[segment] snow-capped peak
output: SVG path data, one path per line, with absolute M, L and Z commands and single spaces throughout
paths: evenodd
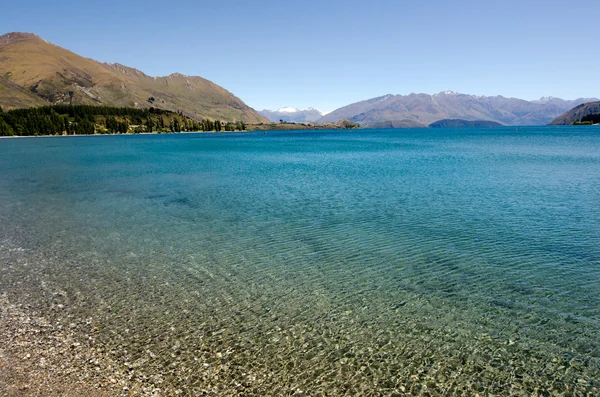
M 323 112 L 318 109 L 310 107 L 305 109 L 300 109 L 288 107 L 284 107 L 279 109 L 275 112 L 280 113 L 295 113 L 306 112 L 315 111 L 324 116 L 324 112 Z
M 295 108 L 287 107 L 283 107 L 279 109 L 278 108 L 277 112 L 282 113 L 292 113 L 299 112 L 300 110 Z
M 322 115 L 324 115 L 327 113 L 317 108 L 310 107 L 302 110 L 303 111 L 315 111 Z
M 541 98 L 537 101 L 536 102 L 543 104 L 545 104 L 549 102 L 554 99 L 555 99 L 555 97 L 549 96 L 547 97 L 543 97 Z
M 440 95 L 444 95 L 453 96 L 460 95 L 456 92 L 451 90 L 445 90 L 447 91 L 440 92 L 436 94 L 433 95 L 435 96 Z

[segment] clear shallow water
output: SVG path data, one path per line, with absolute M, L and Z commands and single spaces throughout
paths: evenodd
M 204 390 L 218 394 L 398 395 L 406 394 L 594 395 L 600 390 L 600 128 L 535 128 L 476 130 L 416 130 L 339 132 L 13 139 L 0 140 L 0 292 L 58 319 L 85 318 L 100 344 L 119 361 L 167 389 L 176 387 L 190 394 Z

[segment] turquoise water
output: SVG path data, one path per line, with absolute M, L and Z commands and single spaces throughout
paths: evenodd
M 138 379 L 192 394 L 205 390 L 217 395 L 475 395 L 596 395 L 600 387 L 600 128 L 535 127 L 518 129 L 428 130 L 227 134 L 201 134 L 4 139 L 0 141 L 0 292 L 60 322 L 83 318 L 101 347 L 126 367 L 135 367 Z

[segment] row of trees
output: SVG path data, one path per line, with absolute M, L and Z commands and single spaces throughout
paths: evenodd
M 35 135 L 74 134 L 92 134 L 96 131 L 93 119 L 76 115 L 72 120 L 66 115 L 62 115 L 53 109 L 43 109 L 37 108 L 13 110 L 5 113 L 0 109 L 0 136 L 9 136 L 16 135 L 20 136 Z
M 112 133 L 127 133 L 129 130 L 129 122 L 127 121 L 119 121 L 113 116 L 109 116 L 105 118 L 105 126 L 107 130 L 108 131 Z
M 199 121 L 190 118 L 182 114 L 155 108 L 144 109 L 109 107 L 105 106 L 67 105 L 56 105 L 35 108 L 17 109 L 4 112 L 0 109 L 0 136 L 10 136 L 78 134 L 152 132 L 213 131 L 225 131 L 246 130 L 244 122 L 230 123 L 224 123 L 207 119 Z
M 583 117 L 580 121 L 580 122 L 585 123 L 596 124 L 600 123 L 600 113 L 598 114 L 591 114 Z
M 174 114 L 174 112 L 169 111 L 152 107 L 143 109 L 124 107 L 98 106 L 80 105 L 71 105 L 62 104 L 58 105 L 46 106 L 35 108 L 43 112 L 48 113 L 53 110 L 60 114 L 68 115 L 69 117 L 74 118 L 77 116 L 84 118 L 90 115 L 116 116 L 123 117 L 127 117 L 131 119 L 136 118 L 143 118 L 145 119 L 152 115 L 161 115 Z M 24 109 L 16 109 L 10 112 L 27 112 L 31 108 L 26 108 Z

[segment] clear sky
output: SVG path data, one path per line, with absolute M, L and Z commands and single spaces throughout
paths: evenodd
M 353 102 L 387 94 L 434 93 L 445 90 L 478 95 L 501 95 L 532 100 L 546 95 L 574 99 L 580 97 L 600 97 L 600 53 L 598 49 L 600 1 L 542 0 L 456 0 L 452 1 L 356 0 L 260 0 L 132 1 L 94 0 L 78 1 L 18 0 L 0 6 L 0 33 L 15 31 L 31 32 L 81 55 L 105 62 L 116 62 L 137 68 L 150 75 L 166 75 L 176 72 L 204 77 L 224 87 L 258 110 L 284 107 L 314 107 L 329 111 Z

